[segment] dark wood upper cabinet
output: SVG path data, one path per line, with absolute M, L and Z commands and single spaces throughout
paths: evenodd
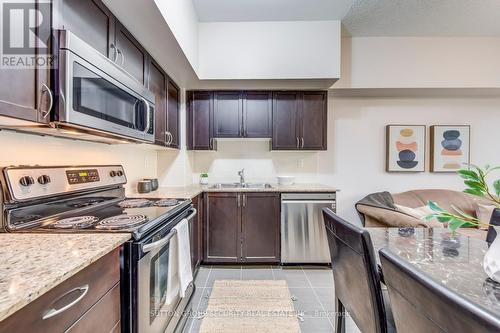
M 120 22 L 116 19 L 115 32 L 116 36 L 115 41 L 116 50 L 117 54 L 115 62 L 136 79 L 143 84 L 145 84 L 146 70 L 146 63 L 147 53 L 140 44 Z
M 273 150 L 327 150 L 327 91 L 304 91 L 302 92 L 275 92 L 273 96 L 273 135 L 272 146 Z
M 243 136 L 243 118 L 241 94 L 240 92 L 214 92 L 214 137 L 221 138 L 231 138 Z
M 233 263 L 237 262 L 246 263 L 278 263 L 280 259 L 279 254 L 279 193 L 271 193 L 243 192 L 244 193 L 228 192 L 220 193 L 207 193 L 207 200 L 205 228 L 205 252 L 204 259 L 205 263 Z
M 233 192 L 225 193 L 208 193 L 207 197 L 206 210 L 207 217 L 206 221 L 205 244 L 205 262 L 223 262 L 225 263 L 238 262 L 240 258 L 241 247 L 240 238 L 240 227 L 241 223 L 240 204 L 240 197 L 239 193 Z
M 167 145 L 172 148 L 180 148 L 180 90 L 173 80 L 168 77 L 167 86 L 167 131 L 169 138 Z
M 242 262 L 271 262 L 275 263 L 280 261 L 279 248 L 280 241 L 279 234 L 280 208 L 279 193 L 250 193 L 246 192 L 242 194 L 242 208 L 241 212 L 242 216 Z
M 299 116 L 301 100 L 300 99 L 300 92 L 285 91 L 283 92 L 275 92 L 273 95 L 273 101 L 272 120 L 273 124 L 272 147 L 273 150 L 299 150 L 300 141 L 298 132 L 299 126 Z
M 146 67 L 148 54 L 141 45 L 122 24 L 113 15 L 101 1 L 97 0 L 62 0 L 60 16 L 61 14 L 62 28 L 70 31 L 117 64 L 123 68 L 141 83 L 146 85 L 146 77 L 147 71 Z
M 46 123 L 50 122 L 50 110 L 52 103 L 53 93 L 50 89 L 49 69 L 36 66 L 32 69 L 19 67 L 11 68 L 0 68 L 0 116 L 7 116 L 13 118 L 35 122 Z M 23 58 L 34 59 L 38 56 L 47 56 L 50 52 L 51 42 L 50 38 L 44 29 L 45 25 L 41 25 L 36 22 L 35 28 L 31 28 L 37 36 L 35 40 L 36 48 L 29 53 L 23 54 Z M 52 14 L 50 18 L 44 17 L 43 20 L 52 20 Z M 37 15 L 34 20 L 40 19 Z M 40 42 L 45 44 L 43 48 Z M 34 5 L 37 4 L 35 0 Z
M 208 91 L 189 91 L 187 98 L 188 107 L 187 110 L 187 125 L 188 135 L 187 137 L 188 149 L 195 150 L 211 150 L 215 149 L 215 143 L 213 137 L 213 131 L 212 127 L 213 121 L 213 93 Z
M 61 10 L 60 15 L 62 23 L 62 29 L 69 30 L 94 48 L 110 59 L 115 59 L 116 55 L 114 46 L 115 40 L 115 19 L 113 15 L 100 0 L 61 0 Z
M 272 93 L 263 91 L 261 92 L 254 92 L 248 91 L 243 93 L 243 133 L 244 137 L 253 138 L 267 138 L 272 136 Z
M 149 66 L 148 89 L 155 94 L 155 144 L 160 145 L 165 145 L 167 141 L 166 129 L 167 119 L 167 95 L 166 97 L 167 89 L 166 85 L 167 83 L 167 78 L 160 66 L 153 61 L 152 60 Z
M 300 116 L 300 129 L 299 136 L 301 141 L 300 144 L 300 149 L 307 150 L 326 150 L 327 146 L 327 92 L 323 91 L 317 92 L 302 92 L 302 104 Z

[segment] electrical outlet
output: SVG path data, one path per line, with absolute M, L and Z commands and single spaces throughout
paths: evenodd
M 297 166 L 300 170 L 301 169 L 304 167 L 304 159 L 298 159 L 297 162 Z

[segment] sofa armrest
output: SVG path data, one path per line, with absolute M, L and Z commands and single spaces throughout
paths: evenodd
M 443 227 L 441 224 L 431 223 L 415 218 L 398 211 L 374 207 L 361 204 L 358 204 L 356 208 L 357 208 L 358 212 L 364 215 L 365 219 L 365 227 L 422 227 L 426 228 L 431 227 Z

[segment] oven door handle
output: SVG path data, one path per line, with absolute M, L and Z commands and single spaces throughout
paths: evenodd
M 178 231 L 174 229 L 168 234 L 164 237 L 159 240 L 152 243 L 146 244 L 142 246 L 142 250 L 145 254 L 157 248 L 162 247 L 168 243 L 177 232 Z M 197 214 L 197 210 L 195 208 L 191 208 L 193 212 L 185 219 L 189 220 Z
M 147 134 L 150 128 L 150 113 L 151 111 L 149 103 L 145 98 L 141 98 L 141 99 L 144 104 L 146 108 L 146 123 L 145 128 L 143 132 Z

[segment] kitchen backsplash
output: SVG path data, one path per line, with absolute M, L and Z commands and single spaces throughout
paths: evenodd
M 113 145 L 47 137 L 4 131 L 0 131 L 0 166 L 19 165 L 89 165 L 120 164 L 124 166 L 128 181 L 127 186 L 127 192 L 136 188 L 137 181 L 145 177 L 157 177 L 157 151 L 131 144 Z
M 198 183 L 200 173 L 209 172 L 209 183 L 224 182 L 234 182 L 239 181 L 238 171 L 244 168 L 245 172 L 246 181 L 251 182 L 268 182 L 275 183 L 277 175 L 290 175 L 295 176 L 297 182 L 316 182 L 318 170 L 318 152 L 273 152 L 269 150 L 270 140 L 218 140 L 218 150 L 215 152 L 194 152 L 193 182 Z

